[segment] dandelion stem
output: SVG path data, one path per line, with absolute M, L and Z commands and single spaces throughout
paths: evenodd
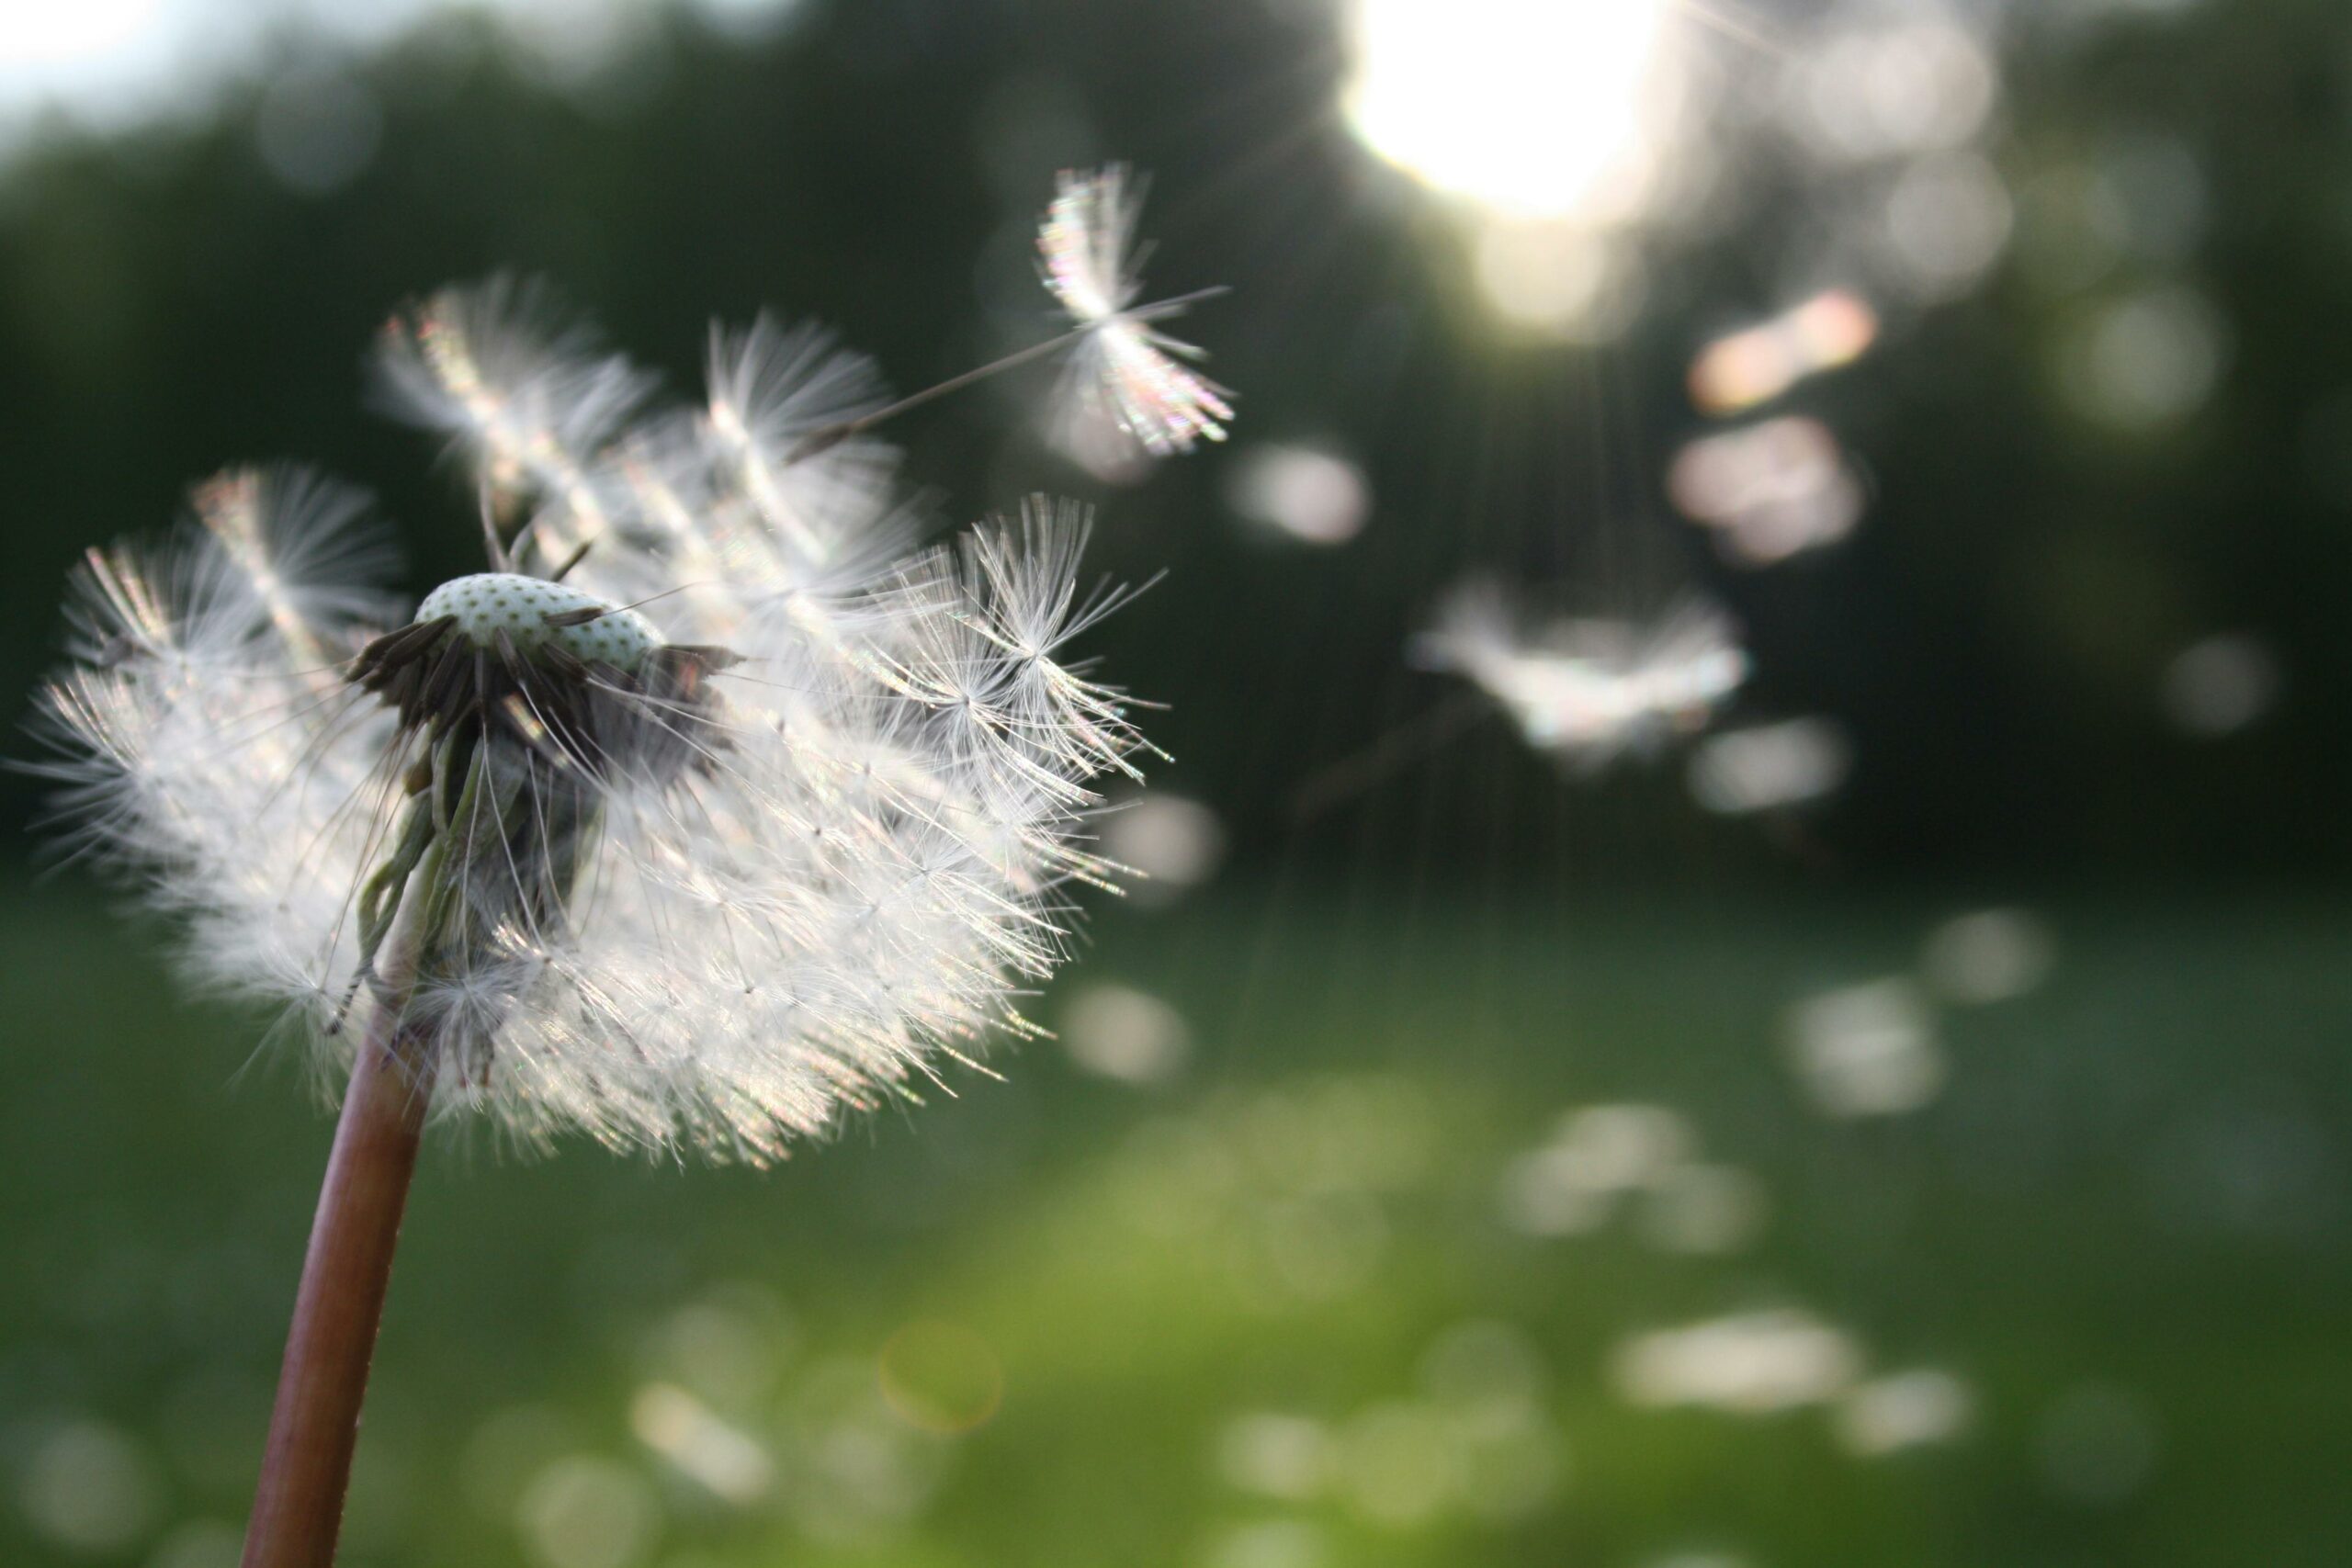
M 399 1008 L 377 1008 L 356 1063 L 334 1142 L 302 1273 L 242 1568 L 328 1568 L 334 1559 L 365 1391 L 396 1244 L 432 1086 L 403 1055 Z
M 786 455 L 786 464 L 804 461 L 899 415 L 988 378 L 1045 355 L 1082 337 L 1091 328 L 1080 327 L 961 373 L 873 412 L 811 431 Z
M 961 373 L 867 413 L 824 426 L 807 434 L 786 456 L 786 464 L 801 462 L 915 408 L 1067 346 L 1100 329 L 1101 321 L 1087 321 L 1061 333 Z M 1215 286 L 1114 314 L 1128 320 L 1148 321 L 1181 312 L 1189 305 L 1227 293 L 1225 286 Z

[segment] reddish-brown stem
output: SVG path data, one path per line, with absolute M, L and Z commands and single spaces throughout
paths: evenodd
M 431 1089 L 430 1074 L 402 1059 L 396 1009 L 379 1009 L 357 1056 L 330 1156 L 300 1286 L 254 1509 L 244 1544 L 242 1568 L 328 1568 L 334 1559 L 369 1367 Z

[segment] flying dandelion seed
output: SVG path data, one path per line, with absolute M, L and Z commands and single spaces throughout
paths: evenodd
M 333 1558 L 367 1368 L 425 1116 L 478 1111 L 528 1145 L 579 1133 L 618 1149 L 765 1163 L 852 1111 L 907 1098 L 998 1031 L 1035 1033 L 1017 1006 L 1063 959 L 1070 887 L 1112 874 L 1080 842 L 1104 773 L 1135 777 L 1144 745 L 1121 694 L 1069 661 L 1069 644 L 1126 597 L 1078 579 L 1088 516 L 1039 497 L 946 545 L 918 549 L 874 423 L 984 373 L 890 404 L 870 366 L 809 331 L 715 332 L 704 408 L 658 407 L 653 379 L 562 316 L 543 286 L 498 279 L 435 293 L 385 328 L 375 361 L 379 391 L 398 413 L 447 437 L 478 487 L 487 570 L 440 584 L 409 616 L 386 589 L 389 541 L 356 494 L 296 469 L 232 471 L 197 491 L 193 522 L 169 543 L 92 550 L 74 586 L 70 665 L 44 694 L 49 773 L 85 853 L 128 871 L 185 927 L 190 969 L 208 984 L 286 1003 L 322 1076 L 349 1074 L 254 1515 L 247 1561 L 322 1565 Z M 1158 453 L 1220 435 L 1227 409 L 1148 325 L 1177 304 L 1135 310 L 1124 262 L 1133 214 L 1116 172 L 1066 183 L 1047 231 L 1056 288 L 1081 328 L 1014 358 L 1073 345 L 1127 428 Z M 550 1483 L 526 1513 L 552 1540 L 588 1488 Z M 653 1427 L 684 1453 L 699 1443 L 673 1401 Z
M 1475 581 L 1459 588 L 1442 604 L 1433 625 L 1413 645 L 1419 663 L 1468 678 L 1510 716 L 1529 745 L 1581 772 L 1597 772 L 1623 754 L 1655 752 L 1670 736 L 1700 729 L 1745 682 L 1749 663 L 1726 614 L 1699 600 L 1678 604 L 1650 624 L 1597 619 L 1558 620 L 1530 630 L 1498 586 Z
M 1181 315 L 1201 293 L 1137 306 L 1141 287 L 1134 234 L 1143 193 L 1124 166 L 1114 164 L 1092 173 L 1064 173 L 1037 238 L 1044 282 L 1082 335 L 1063 395 L 1060 422 L 1066 439 L 1085 446 L 1089 424 L 1098 431 L 1106 423 L 1155 457 L 1190 451 L 1198 441 L 1222 441 L 1233 414 L 1228 390 L 1179 362 L 1201 357 L 1202 350 L 1159 331 L 1153 323 Z

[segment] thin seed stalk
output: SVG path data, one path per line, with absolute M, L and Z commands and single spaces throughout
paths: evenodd
M 451 852 L 458 837 L 444 822 L 412 864 L 394 863 L 390 894 L 398 906 L 374 986 L 377 993 L 343 1104 L 306 1254 L 241 1568 L 330 1568 L 334 1562 L 372 1356 L 438 1064 L 407 1017 L 419 966 L 460 921 L 463 852 Z M 479 747 L 469 760 L 463 790 L 448 816 L 462 821 L 483 786 L 487 760 Z M 436 760 L 444 773 L 451 760 L 446 752 Z
M 242 1568 L 328 1568 L 334 1560 L 365 1392 L 395 1249 L 432 1089 L 432 1065 L 408 1059 L 397 1009 L 378 1008 L 357 1055 L 324 1179 L 298 1294 Z

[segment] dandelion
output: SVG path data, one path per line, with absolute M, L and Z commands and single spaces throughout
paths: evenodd
M 1222 441 L 1233 414 L 1227 389 L 1179 362 L 1201 357 L 1201 349 L 1160 332 L 1153 323 L 1177 316 L 1216 289 L 1137 306 L 1142 288 L 1133 236 L 1143 194 L 1131 188 L 1129 170 L 1114 164 L 1097 172 L 1063 174 L 1037 240 L 1044 282 L 1080 333 L 1080 346 L 1063 400 L 1066 423 L 1103 420 L 1155 457 L 1191 451 L 1197 441 Z
M 479 488 L 487 570 L 440 584 L 409 615 L 389 588 L 390 537 L 356 492 L 298 468 L 235 470 L 202 486 L 176 538 L 91 552 L 73 588 L 69 664 L 46 693 L 47 762 L 84 852 L 130 872 L 186 931 L 188 967 L 208 985 L 282 1003 L 322 1077 L 348 1076 L 244 1558 L 248 1567 L 331 1561 L 370 1351 L 409 1178 L 427 1117 L 480 1114 L 529 1146 L 580 1134 L 619 1150 L 764 1163 L 854 1111 L 916 1093 L 998 1030 L 1034 1034 L 1020 1003 L 1064 958 L 1070 885 L 1109 877 L 1082 842 L 1101 774 L 1133 774 L 1145 747 L 1122 694 L 1069 660 L 1069 644 L 1125 597 L 1079 583 L 1086 514 L 1040 498 L 945 545 L 913 548 L 918 520 L 892 497 L 893 453 L 865 432 L 889 406 L 871 366 L 805 329 L 715 332 L 704 406 L 662 407 L 647 375 L 560 317 L 543 288 L 497 280 L 438 292 L 387 326 L 375 358 L 379 390 L 397 412 L 446 437 Z
M 1415 651 L 1422 664 L 1468 678 L 1510 716 L 1529 745 L 1586 771 L 1597 770 L 1625 752 L 1653 750 L 1668 734 L 1698 728 L 1745 682 L 1749 662 L 1724 613 L 1701 601 L 1684 601 L 1647 626 L 1618 620 L 1569 619 L 1530 629 L 1495 584 L 1474 581 L 1455 591 L 1442 605 L 1431 628 L 1416 639 Z

